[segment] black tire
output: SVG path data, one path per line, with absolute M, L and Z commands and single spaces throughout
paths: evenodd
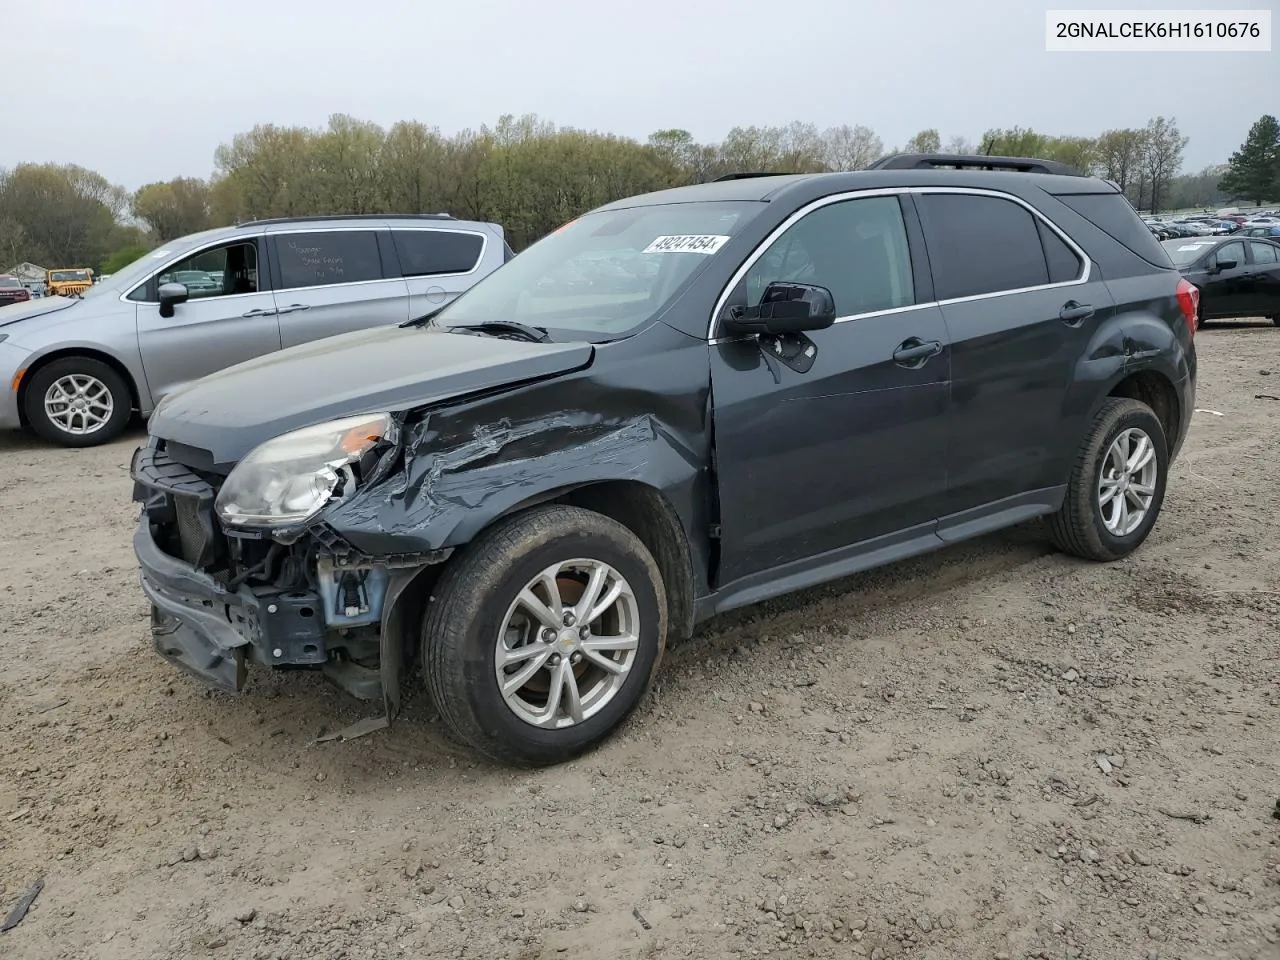
M 1278 315 L 1273 315 L 1270 319 L 1274 326 L 1280 327 L 1280 314 L 1276 314 Z
M 421 637 L 423 673 L 428 692 L 453 736 L 493 761 L 534 768 L 570 760 L 604 739 L 628 717 L 650 688 L 665 649 L 667 629 L 666 594 L 656 562 L 639 539 L 624 526 L 598 513 L 575 507 L 551 505 L 530 509 L 495 524 L 465 548 L 442 573 L 424 618 Z M 497 681 L 494 659 L 507 611 L 521 590 L 549 565 L 575 559 L 597 560 L 609 565 L 627 581 L 637 604 L 639 640 L 630 669 L 614 695 L 595 714 L 574 725 L 559 729 L 543 729 L 521 719 L 504 700 Z
M 1075 460 L 1062 507 L 1049 519 L 1049 531 L 1052 542 L 1061 551 L 1086 559 L 1107 562 L 1123 558 L 1133 552 L 1148 536 L 1159 514 L 1164 499 L 1169 461 L 1167 440 L 1160 422 L 1150 407 L 1138 401 L 1125 398 L 1109 398 L 1098 412 Z M 1134 530 L 1123 536 L 1112 533 L 1105 524 L 1099 503 L 1098 490 L 1105 459 L 1113 443 L 1122 432 L 1131 428 L 1141 429 L 1152 442 L 1157 467 L 1152 498 L 1145 517 Z
M 132 415 L 132 397 L 127 383 L 115 370 L 102 361 L 87 357 L 72 357 L 57 359 L 37 369 L 26 386 L 24 397 L 25 414 L 32 429 L 43 439 L 66 447 L 89 447 L 106 443 L 118 437 L 127 427 Z M 111 396 L 112 410 L 106 422 L 90 433 L 80 434 L 70 433 L 51 420 L 45 410 L 45 395 L 52 385 L 62 378 L 77 375 L 91 376 L 104 385 Z

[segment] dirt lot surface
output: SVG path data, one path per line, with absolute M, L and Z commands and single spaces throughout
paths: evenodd
M 560 768 L 525 774 L 481 764 L 449 744 L 416 682 L 397 726 L 347 743 L 315 745 L 314 737 L 369 712 L 315 675 L 256 675 L 242 698 L 209 694 L 151 653 L 130 544 L 135 515 L 126 467 L 140 433 L 103 448 L 69 452 L 10 435 L 0 443 L 0 906 L 5 912 L 37 878 L 46 884 L 27 918 L 0 938 L 0 956 L 16 958 L 503 958 L 606 957 L 1233 958 L 1280 958 L 1280 700 L 1280 329 L 1242 325 L 1201 332 L 1199 407 L 1189 441 L 1173 472 L 1164 513 L 1150 541 L 1130 560 L 1100 567 L 1052 554 L 1032 526 L 720 619 L 669 655 L 654 695 L 621 734 L 589 757 Z

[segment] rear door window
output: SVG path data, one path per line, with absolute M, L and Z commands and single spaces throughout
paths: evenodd
M 1046 285 L 1050 282 L 1050 271 L 1036 219 L 1026 208 L 1010 200 L 995 196 L 939 193 L 919 195 L 917 199 L 924 220 L 937 300 L 946 300 L 990 294 Z M 1060 261 L 1058 271 L 1069 269 Z M 1054 255 L 1057 262 L 1062 260 L 1060 252 Z
M 288 289 L 379 280 L 384 278 L 375 230 L 353 230 L 279 234 L 274 237 L 282 289 Z
M 1268 265 L 1277 263 L 1278 259 L 1277 247 L 1271 244 L 1256 242 L 1250 242 L 1249 247 L 1254 263 Z
M 404 276 L 409 277 L 467 273 L 474 269 L 479 261 L 484 245 L 484 238 L 478 234 L 447 230 L 421 229 L 417 230 L 392 230 L 392 237 Z

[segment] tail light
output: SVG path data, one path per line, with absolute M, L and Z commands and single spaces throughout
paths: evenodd
M 1196 321 L 1200 296 L 1200 290 L 1184 278 L 1180 278 L 1178 283 L 1176 296 L 1180 308 L 1183 314 L 1190 335 L 1194 338 L 1196 327 Z

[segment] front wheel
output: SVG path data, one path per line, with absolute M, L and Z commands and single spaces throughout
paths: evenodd
M 423 622 L 421 655 L 428 692 L 455 737 L 496 761 L 536 767 L 568 760 L 604 739 L 630 714 L 648 690 L 664 653 L 667 625 L 665 592 L 656 563 L 639 539 L 624 526 L 600 514 L 574 507 L 543 506 L 515 515 L 478 536 L 442 574 Z
M 132 398 L 128 385 L 113 368 L 94 358 L 72 356 L 55 360 L 36 370 L 25 389 L 25 413 L 32 430 L 44 439 L 64 446 L 85 447 L 106 443 L 124 431 L 132 414 Z
M 1083 558 L 1099 561 L 1114 561 L 1130 554 L 1147 538 L 1161 509 L 1165 493 L 1168 464 L 1168 445 L 1161 423 L 1149 406 L 1138 401 L 1124 398 L 1109 398 L 1095 416 L 1091 429 L 1077 455 L 1062 507 L 1049 521 L 1050 537 L 1060 550 Z

